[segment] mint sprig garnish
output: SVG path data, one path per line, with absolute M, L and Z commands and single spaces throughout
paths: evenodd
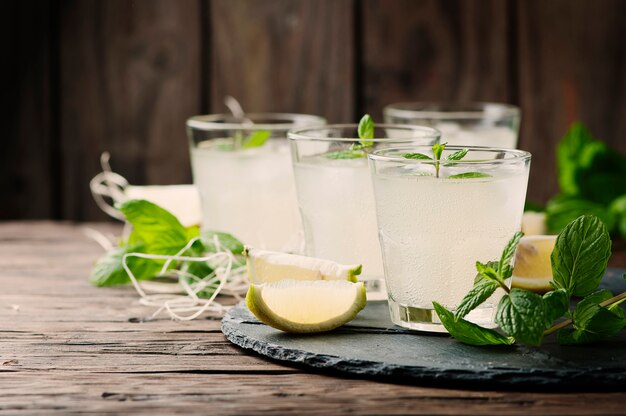
M 353 143 L 349 149 L 339 151 L 331 152 L 325 155 L 329 159 L 349 159 L 366 158 L 368 149 L 374 146 L 374 134 L 374 122 L 369 114 L 365 114 L 361 119 L 358 125 L 357 132 L 360 139 L 358 143 Z
M 420 153 L 406 153 L 402 156 L 407 159 L 420 160 L 432 160 L 435 167 L 435 177 L 439 179 L 439 174 L 441 163 L 441 157 L 447 144 L 446 142 L 441 144 L 434 144 L 432 147 L 433 157 Z M 447 178 L 452 179 L 475 178 L 482 178 L 491 177 L 491 175 L 480 172 L 465 172 L 467 173 L 456 174 L 448 176 Z M 448 155 L 444 160 L 447 161 L 461 161 L 468 153 L 470 149 L 462 149 Z M 450 165 L 450 163 L 446 163 L 446 165 Z
M 598 341 L 614 336 L 626 326 L 626 315 L 619 305 L 626 300 L 626 292 L 616 296 L 605 290 L 596 291 L 602 277 L 605 273 L 610 252 L 610 238 L 606 226 L 596 216 L 584 215 L 569 223 L 557 238 L 551 257 L 555 288 L 542 296 L 527 290 L 515 288 L 509 290 L 506 282 L 512 275 L 511 263 L 522 233 L 516 233 L 506 246 L 499 260 L 486 263 L 476 262 L 477 273 L 473 287 L 462 300 L 454 313 L 433 302 L 436 313 L 444 326 L 452 336 L 462 342 L 473 345 L 499 345 L 517 342 L 532 345 L 540 345 L 545 336 L 558 331 L 557 342 L 564 344 L 577 344 Z M 499 289 L 505 292 L 497 307 L 496 321 L 502 333 L 476 325 L 462 318 L 480 305 Z M 573 296 L 586 296 L 576 304 L 572 313 L 569 306 Z
M 168 211 L 157 205 L 145 200 L 129 200 L 117 207 L 131 225 L 133 229 L 127 239 L 121 243 L 119 247 L 111 250 L 98 259 L 91 272 L 90 281 L 97 286 L 110 286 L 130 283 L 129 277 L 123 266 L 123 258 L 125 254 L 138 253 L 170 256 L 178 253 L 194 239 L 198 240 L 183 254 L 188 257 L 202 257 L 209 253 L 218 252 L 213 239 L 217 238 L 222 249 L 228 250 L 234 255 L 236 262 L 243 249 L 243 244 L 230 234 L 207 231 L 201 234 L 197 226 L 184 227 L 175 216 Z M 149 259 L 138 257 L 127 257 L 127 265 L 137 279 L 150 279 L 156 277 L 165 263 L 165 260 Z M 211 266 L 206 262 L 172 262 L 170 268 L 177 268 L 183 272 L 201 277 L 213 272 Z M 206 290 L 198 296 L 210 295 L 210 291 Z
M 271 135 L 271 132 L 267 130 L 258 130 L 250 134 L 243 142 L 241 148 L 246 149 L 263 146 L 268 139 Z

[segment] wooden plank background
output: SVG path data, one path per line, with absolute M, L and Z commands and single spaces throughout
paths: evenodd
M 333 122 L 355 121 L 366 110 L 380 119 L 382 106 L 400 100 L 476 100 L 508 102 L 522 106 L 523 115 L 520 147 L 534 153 L 528 197 L 541 203 L 555 193 L 554 147 L 573 120 L 582 120 L 597 135 L 626 154 L 626 3 L 622 0 L 346 0 L 116 0 L 10 0 L 0 4 L 0 44 L 4 53 L 0 73 L 3 85 L 0 110 L 4 121 L 0 152 L 0 219 L 41 218 L 80 220 L 105 220 L 89 195 L 88 182 L 99 170 L 98 157 L 103 150 L 111 151 L 113 168 L 135 184 L 167 184 L 191 181 L 184 120 L 194 114 L 224 111 L 222 100 L 226 93 L 237 97 L 248 111 L 285 111 L 321 114 Z

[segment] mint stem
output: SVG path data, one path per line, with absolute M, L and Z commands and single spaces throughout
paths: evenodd
M 573 323 L 573 319 L 567 319 L 555 325 L 543 332 L 545 337 L 546 336 L 568 326 Z M 599 306 L 604 307 L 610 306 L 623 300 L 626 299 L 626 292 L 622 293 L 604 301 L 599 304 Z

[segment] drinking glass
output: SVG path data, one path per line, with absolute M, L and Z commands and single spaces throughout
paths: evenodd
M 428 127 L 384 125 L 377 125 L 374 131 L 374 138 L 362 141 L 358 138 L 356 123 L 294 130 L 288 134 L 291 145 L 298 201 L 303 224 L 305 241 L 305 253 L 311 256 L 333 260 L 345 264 L 363 264 L 362 278 L 368 289 L 368 300 L 385 299 L 382 259 L 377 234 L 372 184 L 367 161 L 367 152 L 399 144 L 433 144 L 439 140 L 439 131 Z
M 445 103 L 407 102 L 393 104 L 384 108 L 384 118 L 387 123 L 431 126 L 441 131 L 442 136 L 441 141 L 451 145 L 482 146 L 515 149 L 517 145 L 520 121 L 520 109 L 513 105 L 494 103 Z
M 369 156 L 373 183 L 379 234 L 382 251 L 391 320 L 397 325 L 411 329 L 438 332 L 446 332 L 433 309 L 432 301 L 436 301 L 453 311 L 467 292 L 472 288 L 476 274 L 476 260 L 484 263 L 499 259 L 506 244 L 520 228 L 527 186 L 531 154 L 525 151 L 497 148 L 469 147 L 467 155 L 460 161 L 442 161 L 439 165 L 431 160 L 410 159 L 405 156 L 413 152 L 432 156 L 431 148 L 423 146 L 407 146 L 373 151 Z M 471 321 L 489 327 L 494 327 L 495 311 L 502 291 L 498 291 L 465 318 Z M 464 147 L 447 146 L 441 160 Z
M 231 233 L 248 245 L 271 250 L 282 250 L 296 248 L 301 240 L 301 226 L 297 208 L 289 146 L 286 137 L 287 131 L 295 127 L 326 124 L 323 118 L 310 115 L 270 113 L 249 113 L 243 119 L 224 114 L 194 116 L 186 121 L 191 157 L 191 164 L 194 182 L 198 186 L 203 206 L 203 228 Z

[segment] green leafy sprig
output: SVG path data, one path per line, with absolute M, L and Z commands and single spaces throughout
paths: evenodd
M 202 257 L 208 254 L 218 252 L 213 239 L 217 238 L 222 248 L 230 251 L 242 265 L 245 260 L 240 256 L 243 250 L 243 244 L 230 234 L 209 231 L 201 233 L 198 226 L 184 227 L 173 214 L 157 205 L 145 200 L 129 200 L 117 207 L 121 211 L 132 226 L 132 231 L 126 240 L 121 242 L 120 246 L 108 252 L 98 259 L 91 272 L 90 281 L 97 286 L 110 286 L 130 283 L 130 279 L 123 267 L 122 260 L 125 254 L 134 253 L 139 253 L 165 255 L 174 255 L 178 253 L 193 239 L 197 239 L 183 255 L 193 257 Z M 166 261 L 162 260 L 145 259 L 137 257 L 127 257 L 127 264 L 137 279 L 151 279 L 157 277 Z M 172 262 L 169 269 L 176 268 L 199 277 L 203 277 L 214 271 L 207 262 Z M 206 291 L 198 295 L 210 296 L 210 291 Z
M 433 157 L 420 153 L 407 153 L 403 155 L 405 159 L 422 160 L 432 160 L 435 167 L 435 177 L 439 178 L 441 162 L 441 157 L 447 144 L 446 142 L 441 144 L 434 144 L 432 147 Z M 465 172 L 467 173 L 456 174 L 448 176 L 449 179 L 478 178 L 490 177 L 490 175 L 480 172 Z M 467 149 L 463 149 L 448 155 L 445 159 L 445 161 L 460 161 L 468 154 L 469 150 Z M 452 163 L 445 163 L 448 165 Z
M 361 119 L 358 125 L 357 132 L 360 139 L 358 143 L 353 143 L 348 150 L 337 151 L 326 154 L 327 159 L 349 159 L 366 158 L 368 150 L 374 146 L 374 124 L 373 120 L 369 114 L 365 114 Z
M 232 143 L 222 144 L 220 148 L 227 151 L 237 150 L 244 149 L 249 149 L 263 146 L 271 136 L 271 132 L 268 130 L 255 130 L 248 136 L 244 138 L 242 131 L 238 131 L 234 134 Z
M 511 262 L 522 233 L 516 233 L 506 246 L 499 261 L 493 261 L 486 264 L 476 263 L 478 273 L 473 287 L 462 300 L 455 312 L 449 311 L 437 302 L 432 303 L 442 323 L 451 335 L 462 342 L 473 345 L 510 345 L 516 342 L 532 345 L 540 345 L 545 336 L 558 331 L 557 341 L 563 344 L 577 344 L 602 340 L 615 335 L 626 326 L 626 316 L 619 305 L 626 299 L 626 292 L 614 297 L 608 290 L 596 290 L 606 270 L 611 251 L 611 242 L 608 230 L 600 219 L 591 215 L 584 215 L 571 222 L 557 237 L 551 259 L 553 274 L 553 289 L 542 296 L 520 288 L 509 289 L 505 281 L 512 276 Z M 497 289 L 505 292 L 497 307 L 496 320 L 501 332 L 479 326 L 462 318 L 490 297 Z M 571 311 L 570 304 L 573 296 L 583 297 Z
M 545 208 L 548 229 L 552 232 L 559 232 L 571 221 L 584 214 L 593 214 L 603 221 L 611 233 L 626 238 L 626 157 L 594 137 L 584 125 L 578 122 L 573 124 L 557 146 L 556 153 L 557 176 L 560 193 L 549 200 Z

